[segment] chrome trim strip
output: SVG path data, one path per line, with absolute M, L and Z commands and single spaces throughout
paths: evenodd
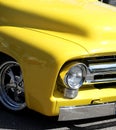
M 109 63 L 105 63 L 99 64 L 101 63 L 97 64 L 90 64 L 89 67 L 90 72 L 94 73 L 101 72 L 114 71 L 116 71 L 116 62 L 111 62 Z
M 106 78 L 108 79 L 101 79 L 97 80 L 99 79 L 92 81 L 90 82 L 93 83 L 91 82 L 95 83 L 99 83 L 112 82 L 116 82 L 116 78 L 111 78 L 113 79 L 110 78 Z
M 92 105 L 83 106 L 77 107 L 61 107 L 60 110 L 59 115 L 59 119 L 57 120 L 61 121 L 74 120 L 84 119 L 93 118 L 107 116 L 112 115 L 116 115 L 116 104 L 114 103 L 105 103 L 107 104 Z
M 99 83 L 111 82 L 115 82 L 116 80 L 116 62 L 103 62 L 101 63 L 97 62 L 99 63 L 94 63 L 88 64 L 90 65 L 86 68 L 88 68 L 86 77 L 85 82 L 84 84 Z M 96 76 L 99 77 L 101 78 L 95 78 Z
M 85 84 L 97 83 L 101 83 L 112 82 L 116 82 L 116 77 L 110 77 L 112 78 L 108 77 L 110 78 L 107 77 L 107 78 L 103 76 L 109 75 L 116 75 L 116 72 L 114 71 L 110 71 L 108 72 L 94 73 L 92 73 L 88 72 L 86 77 L 84 85 Z M 94 77 L 97 76 L 102 76 L 104 77 L 100 79 L 95 79 Z

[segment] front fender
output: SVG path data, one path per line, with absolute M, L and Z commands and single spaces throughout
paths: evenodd
M 55 102 L 53 98 L 53 92 L 55 87 L 57 76 L 60 70 L 64 63 L 70 60 L 74 60 L 75 59 L 84 57 L 88 55 L 87 51 L 83 48 L 76 44 L 58 37 L 52 35 L 42 31 L 43 30 L 33 30 L 28 28 L 12 27 L 7 26 L 5 27 L 0 27 L 0 51 L 9 55 L 18 61 L 22 69 L 24 78 L 25 88 L 26 102 L 28 107 L 35 110 L 45 114 L 48 113 L 50 114 L 54 111 L 49 109 L 50 106 L 50 109 L 52 104 L 54 110 L 55 108 Z M 44 108 L 48 107 L 48 109 Z

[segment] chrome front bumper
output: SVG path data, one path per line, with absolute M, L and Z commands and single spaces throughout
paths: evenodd
M 59 119 L 58 119 L 59 121 L 74 120 L 84 119 L 93 118 L 107 116 L 111 115 L 115 115 L 116 113 L 116 103 L 105 103 L 107 104 L 92 105 L 83 106 L 77 107 L 62 107 L 60 108 Z

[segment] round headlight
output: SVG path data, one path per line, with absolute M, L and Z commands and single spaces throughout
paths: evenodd
M 65 77 L 65 84 L 71 89 L 77 89 L 81 86 L 82 86 L 83 83 L 85 79 L 86 73 L 86 69 L 84 65 L 82 64 L 75 64 L 77 65 L 72 66 L 66 74 Z

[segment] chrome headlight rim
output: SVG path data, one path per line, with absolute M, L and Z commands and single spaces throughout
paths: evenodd
M 66 88 L 70 89 L 74 89 L 75 90 L 80 88 L 83 84 L 83 83 L 85 80 L 87 72 L 86 65 L 82 63 L 75 63 L 74 65 L 70 66 L 69 70 L 67 71 L 64 77 L 64 83 L 66 87 Z M 80 77 L 81 79 L 78 84 L 73 87 L 69 84 L 68 79 L 68 78 L 71 73 L 72 69 L 77 68 L 75 67 L 79 68 L 82 73 L 81 73 Z

